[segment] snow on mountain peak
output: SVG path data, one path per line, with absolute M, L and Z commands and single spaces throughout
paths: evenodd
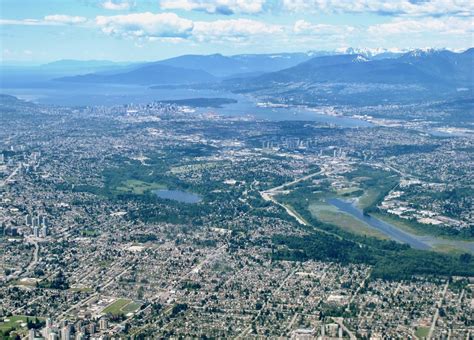
M 353 62 L 368 62 L 369 60 L 363 56 L 361 55 L 357 55 L 357 57 L 353 59 Z

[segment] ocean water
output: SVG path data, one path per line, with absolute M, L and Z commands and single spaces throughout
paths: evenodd
M 227 104 L 220 108 L 198 108 L 197 112 L 213 112 L 221 115 L 232 116 L 252 117 L 258 119 L 278 121 L 283 120 L 292 120 L 311 121 L 343 127 L 367 127 L 374 126 L 370 123 L 356 118 L 325 115 L 300 107 L 283 108 L 259 107 L 255 98 L 247 95 L 235 94 L 230 92 L 205 89 L 169 88 L 152 89 L 144 86 L 130 86 L 98 84 L 71 84 L 54 82 L 44 86 L 38 85 L 34 87 L 22 88 L 7 88 L 1 89 L 1 93 L 13 95 L 19 98 L 43 104 L 75 106 L 110 105 L 138 103 L 146 103 L 163 100 L 198 98 L 231 98 L 237 100 L 237 103 Z

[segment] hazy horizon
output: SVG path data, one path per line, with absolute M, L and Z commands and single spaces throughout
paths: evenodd
M 168 60 L 169 59 L 192 55 L 203 56 L 220 55 L 226 57 L 233 57 L 243 55 L 257 55 L 300 54 L 322 53 L 324 52 L 338 54 L 344 54 L 344 50 L 353 49 L 356 51 L 367 51 L 373 53 L 374 56 L 385 52 L 390 53 L 398 53 L 402 54 L 417 50 L 425 50 L 448 51 L 456 53 L 462 53 L 474 47 L 471 47 L 459 49 L 441 48 L 434 48 L 430 47 L 410 49 L 388 49 L 378 52 L 374 51 L 378 49 L 368 49 L 351 47 L 329 50 L 313 50 L 289 52 L 282 51 L 278 52 L 256 53 L 246 53 L 228 54 L 218 53 L 220 52 L 205 54 L 182 54 L 168 58 L 140 60 L 124 60 L 102 59 L 71 59 L 67 58 L 50 60 L 20 61 L 12 60 L 0 61 L 1 65 L 10 67 L 17 66 L 19 67 L 24 66 L 28 67 L 41 66 L 58 62 L 68 61 L 79 62 L 109 62 L 119 64 L 134 64 L 145 63 Z

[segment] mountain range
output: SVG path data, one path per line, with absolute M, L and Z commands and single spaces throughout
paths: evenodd
M 103 60 L 63 60 L 34 67 L 18 67 L 0 66 L 2 86 L 7 88 L 7 84 L 36 81 L 49 82 L 51 86 L 61 86 L 61 83 L 78 84 L 112 84 L 154 86 L 202 84 L 200 86 L 224 88 L 239 92 L 244 91 L 250 92 L 262 89 L 276 89 L 293 84 L 297 87 L 313 86 L 317 84 L 384 84 L 449 89 L 465 88 L 473 90 L 474 82 L 474 48 L 469 49 L 461 53 L 457 53 L 447 50 L 414 50 L 403 53 L 399 51 L 360 49 L 349 48 L 335 51 L 311 51 L 302 53 L 248 54 L 225 56 L 220 54 L 204 55 L 185 55 L 154 62 L 120 63 Z
M 299 82 L 310 83 L 370 83 L 412 85 L 447 87 L 472 87 L 474 65 L 473 48 L 461 53 L 457 53 L 446 50 L 415 50 L 402 54 L 387 52 L 376 54 L 359 54 L 357 50 L 346 50 L 349 54 L 321 52 L 271 54 L 224 56 L 219 54 L 207 55 L 186 55 L 161 61 L 117 67 L 105 71 L 60 78 L 60 81 L 83 83 L 105 83 L 149 85 L 207 83 L 213 83 L 223 81 L 226 86 L 246 86 L 250 88 L 272 86 L 279 83 Z
M 252 91 L 252 89 L 275 88 L 290 84 L 301 87 L 313 84 L 386 84 L 391 85 L 416 86 L 433 89 L 441 89 L 474 88 L 474 67 L 473 48 L 461 53 L 456 53 L 445 50 L 437 50 L 423 51 L 417 50 L 406 53 L 397 58 L 371 59 L 359 54 L 351 54 L 316 57 L 292 67 L 251 78 L 230 81 L 226 82 L 229 87 L 243 89 L 247 91 Z
M 311 53 L 284 53 L 280 54 L 253 54 L 230 56 L 224 56 L 220 54 L 204 55 L 185 55 L 160 61 L 128 65 L 129 66 L 117 68 L 115 72 L 99 72 L 59 78 L 60 81 L 72 82 L 138 84 L 151 84 L 205 83 L 231 78 L 250 77 L 291 67 L 311 58 Z

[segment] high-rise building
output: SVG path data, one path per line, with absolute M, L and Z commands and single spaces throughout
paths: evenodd
M 100 330 L 106 330 L 108 327 L 108 320 L 105 318 L 101 318 L 99 322 L 99 326 Z
M 36 225 L 34 228 L 33 226 L 33 236 L 35 237 L 39 237 L 39 229 Z
M 45 339 L 50 339 L 50 334 L 51 334 L 53 330 L 52 327 L 53 327 L 51 318 L 47 318 L 46 321 L 45 328 L 43 330 L 43 334 Z
M 41 230 L 42 232 L 42 236 L 44 237 L 48 236 L 48 227 L 45 225 L 44 224 Z
M 61 330 L 61 340 L 71 340 L 71 326 L 69 325 L 65 325 Z
M 32 216 L 29 214 L 28 213 L 25 217 L 25 223 L 27 226 L 31 226 L 32 224 Z

